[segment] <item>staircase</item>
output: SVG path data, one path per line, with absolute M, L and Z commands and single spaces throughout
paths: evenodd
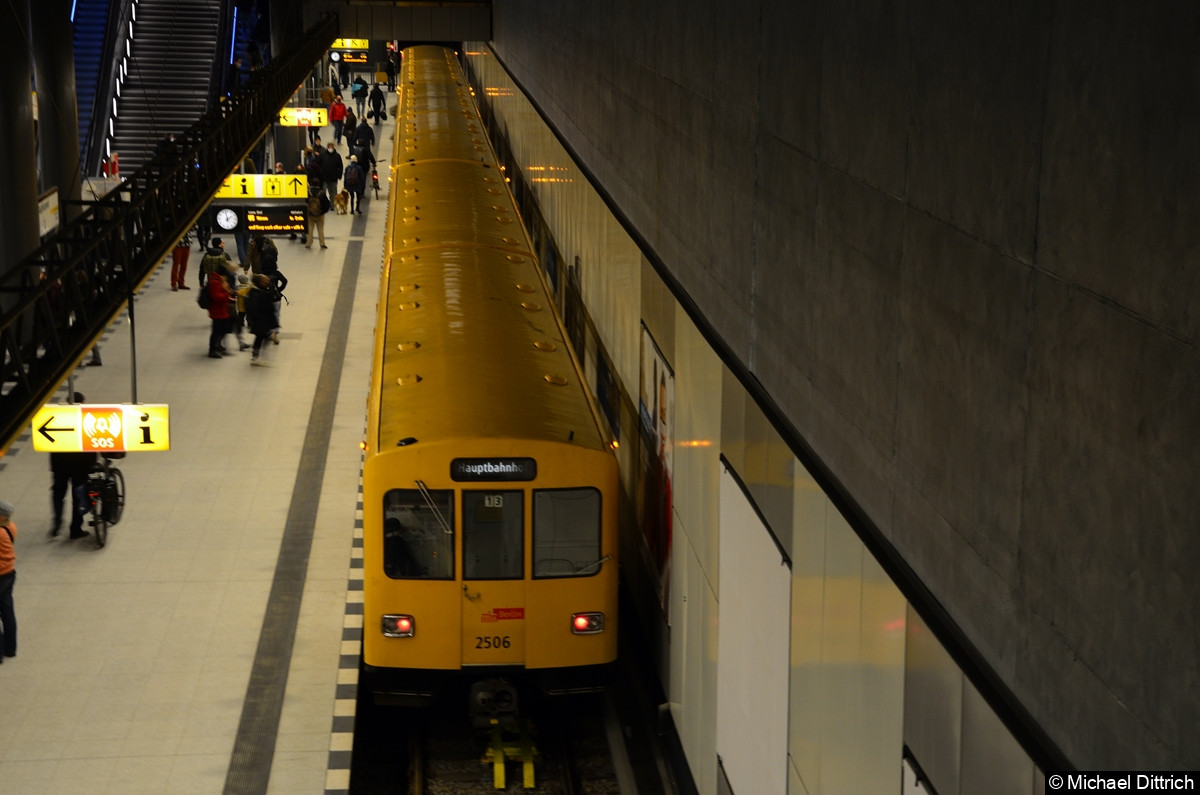
M 73 44 L 74 49 L 78 126 L 80 134 L 80 153 L 81 163 L 87 163 L 87 145 L 94 111 L 95 97 L 99 83 L 109 8 L 109 0 L 77 0 L 75 8 Z
M 228 51 L 217 42 L 222 0 L 140 0 L 136 5 L 130 63 L 117 102 L 117 115 L 111 151 L 119 153 L 122 172 L 134 171 L 153 156 L 155 147 L 168 133 L 182 133 L 207 112 L 213 61 L 228 60 Z

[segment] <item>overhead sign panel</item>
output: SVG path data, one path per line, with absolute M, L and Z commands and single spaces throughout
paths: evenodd
M 169 451 L 169 425 L 168 406 L 164 404 L 117 404 L 113 405 L 91 404 L 47 404 L 36 413 L 32 421 L 32 434 L 35 450 L 43 452 L 124 452 Z
M 298 107 L 285 107 L 279 112 L 278 123 L 282 126 L 322 127 L 328 125 L 328 108 Z
M 369 40 L 360 38 L 339 38 L 334 40 L 331 49 L 337 50 L 354 49 L 359 49 L 364 50 L 369 49 Z
M 306 200 L 308 195 L 307 178 L 299 175 L 271 174 L 234 174 L 227 177 L 215 193 L 213 199 L 299 199 Z
M 287 232 L 306 232 L 306 211 L 305 207 L 276 206 L 272 206 L 249 208 L 245 209 L 245 232 L 264 234 Z

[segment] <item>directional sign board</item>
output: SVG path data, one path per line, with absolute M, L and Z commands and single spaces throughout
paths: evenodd
M 164 404 L 71 404 L 63 405 L 47 404 L 40 409 L 31 422 L 35 450 L 45 452 L 132 452 L 169 450 L 169 431 L 168 406 Z
M 334 40 L 331 49 L 339 50 L 346 49 L 362 49 L 364 50 L 369 48 L 369 40 L 360 38 L 339 38 Z
M 232 174 L 225 179 L 214 195 L 213 199 L 276 199 L 307 200 L 308 192 L 307 178 L 301 175 L 287 174 Z
M 322 127 L 328 125 L 328 108 L 292 107 L 285 107 L 279 111 L 278 122 L 282 126 Z

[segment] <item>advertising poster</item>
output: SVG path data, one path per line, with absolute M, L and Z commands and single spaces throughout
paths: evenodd
M 657 574 L 660 604 L 665 614 L 668 606 L 672 529 L 673 433 L 674 379 L 673 373 L 648 330 L 642 326 L 639 416 L 642 474 L 638 496 L 638 506 L 651 570 Z

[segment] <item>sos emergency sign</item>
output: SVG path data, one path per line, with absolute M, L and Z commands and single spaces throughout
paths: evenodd
M 44 452 L 120 452 L 169 451 L 169 427 L 168 406 L 164 404 L 118 404 L 114 405 L 72 404 L 63 405 L 47 404 L 40 409 L 31 422 L 34 450 Z

